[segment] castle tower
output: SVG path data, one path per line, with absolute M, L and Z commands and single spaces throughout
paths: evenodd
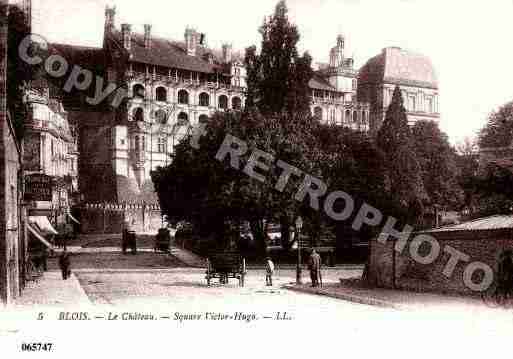
M 331 68 L 335 68 L 342 67 L 344 63 L 344 55 L 345 39 L 342 35 L 338 35 L 337 39 L 337 43 L 335 47 L 332 48 L 330 52 L 330 66 Z
M 115 22 L 116 8 L 115 6 L 113 7 L 106 6 L 105 15 L 105 33 L 110 33 L 114 30 L 115 26 Z

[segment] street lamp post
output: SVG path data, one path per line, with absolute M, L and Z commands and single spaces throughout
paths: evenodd
M 297 246 L 297 253 L 298 257 L 297 259 L 296 278 L 296 282 L 297 286 L 302 284 L 301 273 L 301 244 L 300 235 L 303 222 L 301 217 L 298 217 L 295 222 L 297 239 L 296 238 Z

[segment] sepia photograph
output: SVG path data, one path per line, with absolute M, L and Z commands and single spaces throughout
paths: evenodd
M 1 358 L 95 356 L 102 358 L 203 357 L 243 358 L 288 357 L 432 358 L 509 356 L 513 327 L 513 89 L 512 0 L 483 1 L 401 0 L 142 0 L 0 0 L 0 352 Z

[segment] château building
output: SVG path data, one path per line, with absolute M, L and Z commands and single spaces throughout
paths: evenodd
M 151 172 L 156 168 L 170 163 L 175 145 L 193 128 L 217 111 L 242 111 L 246 98 L 246 71 L 240 54 L 233 50 L 231 44 L 225 44 L 219 49 L 209 48 L 206 34 L 189 27 L 185 29 L 183 39 L 175 40 L 156 36 L 151 25 L 147 23 L 139 29 L 129 24 L 116 25 L 116 8 L 107 6 L 105 10 L 104 37 L 102 47 L 95 48 L 61 44 L 50 44 L 49 55 L 60 56 L 69 63 L 70 70 L 76 66 L 93 72 L 93 80 L 88 89 L 67 89 L 53 98 L 62 104 L 69 124 L 78 133 L 78 182 L 82 203 L 91 205 L 85 207 L 104 211 L 97 227 L 105 231 L 108 223 L 120 220 L 106 220 L 106 208 L 119 209 L 126 205 L 135 205 L 142 210 L 142 229 L 156 218 L 144 214 L 145 208 L 154 208 L 158 201 L 151 179 Z M 353 58 L 348 56 L 344 36 L 338 36 L 334 47 L 330 50 L 329 63 L 319 65 L 310 81 L 312 115 L 322 123 L 348 127 L 362 132 L 377 131 L 388 103 L 385 97 L 395 84 L 401 84 L 406 92 L 415 93 L 420 104 L 429 108 L 431 117 L 437 118 L 437 87 L 435 75 L 426 58 L 386 52 L 371 61 L 359 73 L 355 67 Z M 115 85 L 116 90 L 99 103 L 90 103 L 98 91 Z M 418 107 L 409 112 L 410 115 L 430 117 Z M 397 70 L 402 66 L 414 66 L 411 73 Z M 63 88 L 65 80 L 53 80 L 54 86 Z M 99 209 L 98 203 L 110 204 Z M 391 67 L 390 59 L 399 63 Z M 381 97 L 377 96 L 377 88 L 381 93 Z M 90 220 L 81 220 L 83 225 Z
M 82 63 L 86 61 L 90 67 L 97 68 L 102 67 L 107 83 L 114 83 L 127 88 L 127 104 L 112 111 L 109 107 L 98 106 L 94 108 L 79 100 L 80 94 L 69 96 L 64 101 L 70 108 L 70 115 L 80 128 L 80 182 L 85 183 L 102 183 L 102 188 L 88 188 L 82 185 L 81 190 L 88 202 L 138 202 L 153 203 L 157 201 L 150 176 L 151 170 L 169 163 L 174 147 L 191 128 L 204 121 L 216 111 L 240 111 L 245 104 L 246 72 L 240 55 L 235 53 L 230 44 L 224 44 L 220 50 L 208 47 L 206 34 L 186 27 L 183 40 L 179 41 L 154 36 L 152 26 L 147 23 L 139 33 L 130 23 L 116 27 L 116 8 L 107 7 L 105 13 L 104 45 L 102 49 L 81 48 L 57 45 L 59 52 Z M 312 93 L 312 112 L 321 122 L 350 127 L 356 130 L 369 131 L 370 104 L 357 102 L 357 72 L 354 68 L 354 59 L 345 55 L 345 38 L 339 35 L 335 48 L 331 49 L 329 64 L 321 65 L 310 82 Z
M 438 81 L 433 65 L 428 57 L 395 47 L 384 48 L 382 53 L 370 59 L 359 71 L 357 95 L 359 101 L 370 103 L 370 127 L 373 134 L 377 133 L 384 119 L 387 109 L 390 104 L 395 87 L 400 86 L 410 126 L 419 120 L 440 121 Z
M 108 82 L 125 83 L 128 89 L 128 100 L 125 111 L 117 116 L 115 125 L 110 128 L 110 148 L 112 169 L 116 177 L 117 201 L 136 200 L 138 194 L 152 188 L 150 172 L 159 166 L 167 165 L 174 147 L 191 128 L 204 121 L 216 111 L 233 110 L 241 110 L 245 99 L 245 71 L 242 63 L 238 57 L 234 55 L 231 45 L 225 43 L 220 50 L 208 48 L 206 35 L 191 28 L 185 30 L 183 41 L 174 41 L 154 36 L 151 25 L 145 24 L 143 33 L 136 32 L 130 24 L 122 24 L 119 31 L 115 25 L 115 8 L 106 8 L 104 51 L 107 55 L 106 74 Z M 118 59 L 127 58 L 121 65 Z

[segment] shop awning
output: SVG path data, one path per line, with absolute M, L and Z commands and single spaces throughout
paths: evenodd
M 37 239 L 47 247 L 50 249 L 54 248 L 53 247 L 38 231 L 29 224 L 27 224 L 27 227 L 30 233 Z
M 74 222 L 77 224 L 80 224 L 80 222 L 76 219 L 68 212 L 66 213 L 69 218 Z
M 43 235 L 57 235 L 58 233 L 52 225 L 46 216 L 29 216 L 29 221 L 32 225 L 36 225 L 40 231 Z

